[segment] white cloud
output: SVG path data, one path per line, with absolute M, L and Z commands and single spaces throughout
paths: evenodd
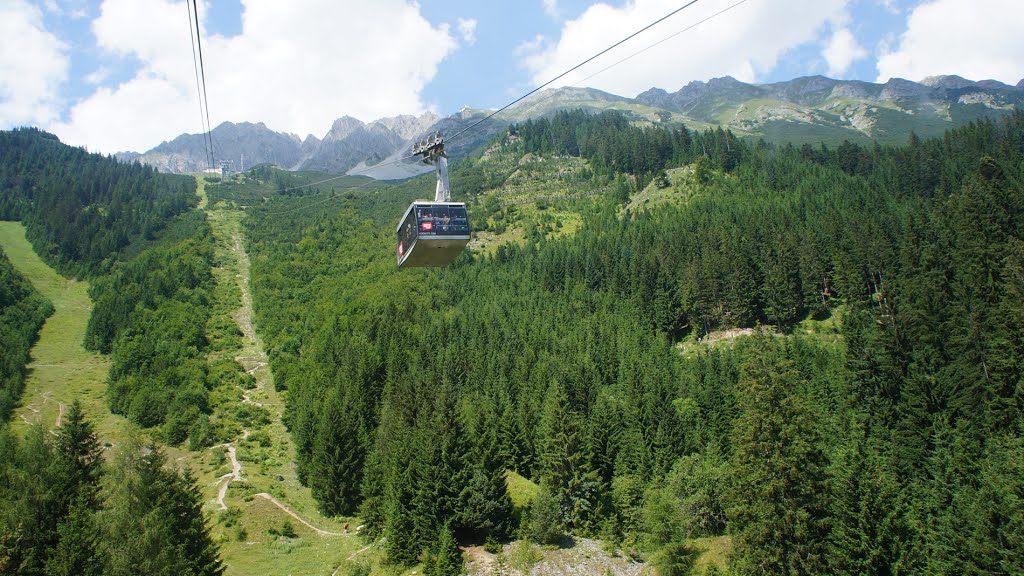
M 420 92 L 436 73 L 439 62 L 458 47 L 447 25 L 432 26 L 420 13 L 418 4 L 397 0 L 310 0 L 299 6 L 294 2 L 243 0 L 242 33 L 231 37 L 203 35 L 202 44 L 211 120 L 215 126 L 224 121 L 262 121 L 275 130 L 322 136 L 338 116 L 349 115 L 367 121 L 384 116 L 426 111 Z M 67 120 L 51 128 L 64 140 L 105 152 L 124 150 L 144 151 L 183 132 L 198 133 L 201 129 L 192 57 L 184 5 L 174 0 L 105 0 L 93 27 L 100 48 L 141 62 L 136 76 L 117 86 L 102 88 L 73 107 Z M 200 18 L 205 18 L 205 5 L 200 3 Z M 470 35 L 476 30 L 466 21 Z
M 853 62 L 864 58 L 869 54 L 859 43 L 848 28 L 838 28 L 834 33 L 822 53 L 828 65 L 828 76 L 835 78 L 843 78 Z
M 956 74 L 971 79 L 994 79 L 1013 84 L 1024 75 L 1024 63 L 1019 56 L 1024 53 L 1024 38 L 1020 24 L 1024 18 L 1024 4 L 1018 0 L 935 0 L 915 7 L 908 18 L 906 30 L 896 43 L 881 47 L 878 63 L 878 81 L 883 82 L 894 76 L 915 80 L 935 75 Z
M 899 7 L 896 5 L 895 0 L 878 0 L 878 4 L 884 9 L 888 12 L 894 15 L 898 15 L 901 11 Z
M 68 17 L 72 19 L 77 19 L 82 18 L 88 14 L 84 4 L 85 0 L 64 0 L 60 3 L 56 0 L 44 0 L 43 5 L 48 12 L 59 17 Z
M 691 81 L 729 75 L 744 81 L 754 81 L 772 70 L 789 50 L 806 43 L 817 41 L 826 24 L 844 21 L 849 0 L 788 0 L 784 2 L 750 2 L 743 4 L 650 49 L 630 60 L 586 81 L 586 85 L 630 97 L 653 86 L 674 90 Z M 631 0 L 619 8 L 601 3 L 590 6 L 579 18 L 565 23 L 558 40 L 547 45 L 540 42 L 535 50 L 527 50 L 522 61 L 539 85 L 668 13 L 679 4 L 665 0 Z M 556 85 L 570 85 L 581 81 L 609 65 L 651 45 L 734 4 L 736 0 L 710 0 L 692 6 L 561 80 Z
M 543 7 L 545 14 L 552 18 L 557 20 L 561 18 L 560 12 L 557 0 L 543 0 Z
M 533 38 L 522 42 L 514 48 L 513 52 L 516 56 L 524 58 L 533 55 L 538 52 L 550 49 L 552 46 L 551 42 L 543 35 L 538 35 Z
M 92 85 L 97 86 L 103 84 L 111 74 L 111 70 L 106 67 L 101 67 L 86 75 L 83 79 L 86 83 Z
M 465 44 L 469 46 L 473 45 L 476 41 L 475 32 L 477 24 L 477 20 L 471 19 L 457 18 L 457 29 Z
M 58 117 L 60 108 L 59 88 L 68 76 L 69 60 L 66 53 L 67 46 L 44 28 L 40 9 L 21 0 L 7 0 L 0 3 L 0 67 L 0 126 L 8 127 L 23 124 L 45 125 Z

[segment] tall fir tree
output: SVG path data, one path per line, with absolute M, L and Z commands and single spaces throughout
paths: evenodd
M 104 575 L 105 559 L 101 544 L 98 517 L 91 507 L 94 503 L 84 494 L 73 500 L 69 513 L 58 526 L 59 542 L 54 552 L 47 561 L 45 567 L 45 576 L 100 576 Z
M 360 489 L 362 482 L 364 452 L 361 439 L 362 435 L 360 414 L 353 404 L 342 397 L 342 392 L 332 388 L 327 395 L 321 408 L 320 417 L 312 452 L 312 472 L 309 483 L 312 495 L 316 500 L 321 511 L 325 516 L 350 515 L 355 511 L 359 503 Z
M 967 570 L 974 574 L 1024 574 L 1024 442 L 1018 437 L 1005 436 L 992 439 L 986 451 L 986 455 L 978 477 L 978 486 L 967 511 L 969 523 L 960 530 L 964 537 L 963 547 L 967 549 Z
M 859 424 L 855 424 L 849 439 L 839 450 L 832 463 L 832 487 L 831 499 L 832 524 L 829 545 L 829 568 L 836 574 L 861 575 L 882 575 L 914 572 L 913 557 L 908 551 L 913 545 L 914 534 L 907 517 L 908 511 L 906 503 L 896 482 L 895 473 L 886 466 L 883 455 L 865 434 Z
M 166 457 L 160 449 L 151 446 L 143 450 L 136 443 L 129 443 L 123 447 L 112 471 L 112 490 L 109 508 L 105 513 L 104 553 L 108 559 L 107 574 L 118 576 L 144 573 L 148 574 L 192 576 L 220 576 L 224 571 L 217 547 L 210 534 L 202 510 L 202 497 L 188 468 L 182 473 L 166 468 Z
M 57 433 L 55 448 L 55 463 L 58 468 L 56 476 L 63 486 L 64 494 L 68 507 L 72 499 L 79 497 L 85 498 L 87 504 L 94 508 L 99 505 L 96 501 L 103 464 L 102 450 L 92 424 L 85 418 L 80 402 L 76 400 L 69 408 Z
M 458 576 L 463 573 L 463 564 L 462 553 L 458 546 L 453 533 L 448 525 L 444 525 L 439 530 L 433 546 L 427 556 L 423 571 L 426 576 Z
M 539 459 L 541 482 L 550 492 L 559 504 L 565 524 L 572 528 L 584 528 L 595 516 L 597 500 L 598 475 L 589 468 L 589 458 L 585 451 L 585 446 L 580 418 L 569 405 L 569 399 L 561 385 L 556 382 L 550 385 L 541 420 L 540 439 L 541 449 Z
M 731 488 L 729 514 L 734 541 L 733 565 L 739 574 L 819 574 L 826 571 L 825 546 L 829 531 L 827 505 L 826 458 L 820 449 L 816 426 L 811 414 L 794 392 L 798 385 L 798 372 L 766 334 L 755 337 L 738 389 L 740 414 L 734 429 L 732 462 L 734 477 Z

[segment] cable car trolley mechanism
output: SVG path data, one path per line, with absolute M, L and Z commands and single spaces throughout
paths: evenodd
M 448 178 L 447 157 L 444 152 L 444 142 L 439 132 L 415 144 L 412 153 L 423 157 L 423 162 L 434 165 L 437 181 L 434 201 L 416 200 L 409 206 L 396 231 L 397 241 L 397 264 L 400 269 L 404 267 L 434 267 L 447 265 L 459 255 L 471 239 L 466 203 L 451 201 Z

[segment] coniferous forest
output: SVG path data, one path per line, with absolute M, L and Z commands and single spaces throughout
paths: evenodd
M 38 255 L 64 273 L 89 279 L 95 305 L 85 346 L 111 355 L 113 361 L 108 390 L 110 409 L 145 427 L 155 427 L 153 436 L 177 445 L 192 429 L 209 436 L 206 365 L 195 360 L 208 348 L 204 323 L 210 312 L 204 292 L 210 283 L 208 232 L 201 215 L 191 210 L 196 202 L 194 178 L 158 174 L 155 170 L 66 146 L 51 135 L 32 128 L 0 133 L 0 219 L 20 219 Z M 6 425 L 22 393 L 29 349 L 52 306 L 0 257 L 0 355 L 0 574 L 37 575 L 161 574 L 212 575 L 224 572 L 203 514 L 202 499 L 190 471 L 169 464 L 161 448 L 132 441 L 115 449 L 107 462 L 92 423 L 77 402 L 71 405 L 54 433 L 38 423 L 19 436 Z M 167 410 L 174 410 L 172 422 L 165 424 Z
M 189 176 L 160 175 L 153 169 L 137 163 L 120 164 L 112 158 L 64 145 L 54 136 L 36 129 L 24 128 L 1 133 L 0 142 L 0 220 L 21 220 L 26 226 L 28 239 L 42 258 L 60 271 L 71 275 L 88 276 L 109 272 L 117 259 L 125 259 L 124 251 L 133 245 L 137 248 L 152 240 L 177 215 L 187 211 L 195 205 L 195 180 Z
M 0 249 L 0 341 L 3 345 L 0 349 L 0 422 L 7 422 L 20 397 L 24 386 L 24 378 L 29 351 L 45 319 L 52 311 L 52 304 L 36 291 L 28 281 L 14 270 L 6 255 Z
M 77 403 L 72 405 L 53 438 L 40 424 L 32 427 L 21 439 L 6 429 L 0 429 L 0 447 L 4 456 L 0 463 L 0 574 L 81 576 L 154 574 L 217 575 L 224 571 L 204 520 L 201 496 L 187 467 L 182 473 L 167 466 L 167 459 L 160 448 L 137 445 L 122 446 L 113 462 L 107 462 L 92 425 Z
M 525 535 L 539 542 L 559 542 L 564 535 L 601 537 L 671 573 L 690 562 L 689 537 L 728 534 L 734 538 L 730 566 L 741 574 L 1020 573 L 1024 568 L 1024 448 L 1022 444 L 1024 277 L 1024 171 L 1024 114 L 977 123 L 924 142 L 912 136 L 905 147 L 790 147 L 740 141 L 727 132 L 630 127 L 618 114 L 565 113 L 514 127 L 501 146 L 516 153 L 588 158 L 593 186 L 609 190 L 593 202 L 576 234 L 555 240 L 539 230 L 486 256 L 464 257 L 442 271 L 394 271 L 391 225 L 405 202 L 429 194 L 429 179 L 395 189 L 392 196 L 347 194 L 333 210 L 297 210 L 293 199 L 254 209 L 247 221 L 257 311 L 279 387 L 288 391 L 287 421 L 298 449 L 299 472 L 326 514 L 359 515 L 395 563 L 441 562 L 451 544 Z M 697 183 L 684 203 L 647 210 L 624 202 L 669 167 L 688 165 Z M 677 343 L 726 328 L 755 328 L 755 336 L 682 354 Z M 487 163 L 469 160 L 452 175 L 453 190 L 486 190 Z M 530 507 L 513 507 L 505 487 L 513 473 L 536 482 L 541 491 Z M 817 332 L 806 325 L 839 327 Z
M 453 164 L 452 190 L 469 205 L 478 238 L 523 214 L 500 191 L 534 165 L 549 165 L 575 195 L 555 202 L 533 200 L 536 211 L 572 209 L 580 220 L 571 234 L 532 220 L 516 241 L 466 253 L 445 269 L 394 269 L 394 225 L 410 200 L 432 195 L 433 175 L 386 187 L 307 186 L 299 193 L 276 193 L 310 179 L 260 166 L 250 177 L 207 184 L 208 197 L 248 205 L 244 222 L 256 318 L 285 407 L 299 475 L 325 516 L 359 517 L 363 535 L 397 569 L 421 564 L 425 574 L 459 574 L 459 546 L 524 539 L 556 547 L 595 537 L 612 553 L 645 560 L 661 575 L 694 572 L 697 538 L 730 537 L 728 570 L 737 574 L 1024 574 L 1024 112 L 968 125 L 929 141 L 910 136 L 905 146 L 787 146 L 740 140 L 727 131 L 632 125 L 623 114 L 576 111 L 514 125 L 482 153 Z M 2 134 L 0 217 L 22 219 L 37 252 L 62 271 L 89 277 L 95 306 L 84 345 L 109 356 L 108 406 L 171 445 L 201 448 L 230 437 L 218 415 L 227 375 L 212 370 L 207 358 L 216 345 L 212 236 L 190 181 L 64 146 L 38 130 Z M 104 464 L 88 419 L 75 407 L 54 437 L 37 426 L 21 437 L 0 429 L 0 574 L 220 573 L 191 474 L 170 469 L 161 450 L 128 447 Z M 0 314 L 29 346 L 48 308 L 0 259 Z M 4 394 L 17 398 L 25 357 L 13 347 L 3 365 Z M 651 189 L 680 200 L 653 205 L 638 201 Z

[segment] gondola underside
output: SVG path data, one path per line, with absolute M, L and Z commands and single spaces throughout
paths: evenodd
M 464 249 L 469 242 L 469 236 L 452 236 L 450 237 L 421 237 L 414 241 L 413 245 L 409 247 L 405 255 L 399 264 L 399 268 L 412 267 L 432 267 L 445 266 L 456 258 Z

